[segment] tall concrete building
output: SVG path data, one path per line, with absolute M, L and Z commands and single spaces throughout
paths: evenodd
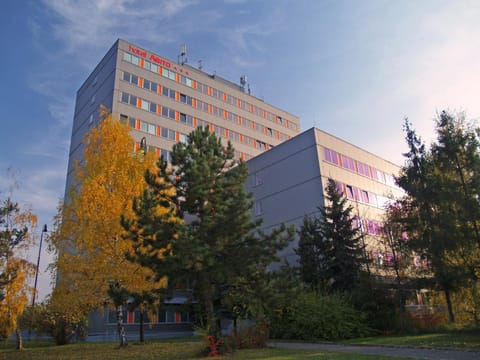
M 235 157 L 247 160 L 278 145 L 301 132 L 299 118 L 249 94 L 249 88 L 244 76 L 238 85 L 215 75 L 208 74 L 181 61 L 175 62 L 129 42 L 118 39 L 88 77 L 77 92 L 69 158 L 66 188 L 67 193 L 73 183 L 73 172 L 75 160 L 82 160 L 84 149 L 83 140 L 89 129 L 98 124 L 100 105 L 105 105 L 115 116 L 128 122 L 132 129 L 131 134 L 134 140 L 132 151 L 139 148 L 143 138 L 147 147 L 168 160 L 174 143 L 185 141 L 187 135 L 197 126 L 207 127 L 225 142 L 231 141 L 236 151 Z M 190 331 L 189 314 L 168 306 L 167 300 L 166 308 L 158 311 L 153 320 L 146 320 L 154 325 L 154 333 L 179 334 Z M 106 308 L 104 312 L 93 313 L 89 321 L 89 333 L 101 339 L 108 339 L 116 334 L 116 316 Z M 127 332 L 134 333 L 138 328 L 139 310 L 125 313 Z M 183 300 L 178 297 L 170 300 L 170 306 Z
M 263 229 L 267 231 L 283 222 L 287 224 L 294 224 L 298 230 L 302 224 L 304 216 L 319 216 L 318 207 L 325 206 L 325 190 L 329 177 L 336 182 L 338 190 L 346 196 L 353 208 L 353 215 L 361 229 L 372 268 L 381 272 L 393 264 L 392 254 L 381 242 L 384 207 L 390 197 L 398 197 L 403 193 L 394 183 L 394 175 L 398 175 L 399 167 L 391 162 L 316 128 L 312 128 L 267 152 L 247 161 L 250 172 L 245 188 L 253 193 L 255 201 L 254 216 L 263 217 Z M 280 255 L 293 266 L 297 259 L 294 250 L 297 244 L 296 241 Z
M 132 146 L 139 147 L 141 139 L 145 138 L 147 147 L 168 159 L 170 150 L 175 143 L 181 141 L 197 126 L 206 126 L 225 141 L 230 140 L 236 151 L 236 157 L 247 160 L 289 139 L 300 132 L 299 118 L 291 114 L 250 95 L 245 77 L 239 77 L 241 84 L 235 84 L 216 75 L 211 75 L 182 62 L 180 57 L 178 63 L 119 38 L 92 72 L 77 92 L 69 158 L 67 182 L 67 191 L 71 185 L 74 160 L 79 159 L 83 156 L 83 146 L 82 141 L 89 129 L 99 123 L 99 105 L 105 105 L 112 113 L 129 122 L 135 142 Z

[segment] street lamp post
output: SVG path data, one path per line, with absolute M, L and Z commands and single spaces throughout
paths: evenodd
M 147 150 L 146 137 L 142 137 L 141 141 L 140 142 L 140 150 L 141 152 L 145 157 Z
M 32 308 L 35 304 L 36 295 L 37 289 L 37 285 L 39 269 L 41 253 L 42 246 L 43 240 L 43 234 L 47 232 L 47 225 L 45 224 L 42 230 L 40 240 L 38 256 L 37 260 L 35 277 L 33 294 L 32 299 Z

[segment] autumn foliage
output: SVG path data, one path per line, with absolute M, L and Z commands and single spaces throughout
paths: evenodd
M 86 313 L 103 305 L 109 299 L 107 294 L 110 284 L 119 283 L 129 291 L 136 292 L 162 287 L 164 281 L 146 280 L 154 278 L 151 270 L 140 265 L 127 260 L 125 255 L 133 251 L 131 243 L 122 237 L 124 231 L 120 223 L 121 215 L 128 219 L 132 214 L 132 200 L 141 194 L 145 185 L 144 176 L 145 170 L 154 167 L 155 156 L 149 153 L 145 154 L 135 153 L 129 127 L 116 119 L 111 115 L 107 115 L 96 128 L 92 128 L 84 140 L 85 149 L 83 162 L 77 163 L 74 170 L 75 182 L 59 212 L 52 244 L 56 251 L 57 287 L 64 289 L 53 293 L 54 303 L 69 303 L 68 297 L 79 307 L 78 311 Z M 55 299 L 56 295 L 65 299 Z
M 8 197 L 0 206 L 0 321 L 0 337 L 5 338 L 10 336 L 14 330 L 17 334 L 17 348 L 21 350 L 22 344 L 20 330 L 18 324 L 18 319 L 24 310 L 28 302 L 29 297 L 32 293 L 33 289 L 28 285 L 28 282 L 34 274 L 34 265 L 26 260 L 26 252 L 33 242 L 32 231 L 36 224 L 37 218 L 29 209 L 23 210 Z

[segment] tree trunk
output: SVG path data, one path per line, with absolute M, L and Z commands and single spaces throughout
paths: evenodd
M 451 323 L 455 323 L 455 319 L 454 315 L 451 301 L 450 292 L 448 289 L 445 289 L 444 291 L 447 304 L 447 307 L 449 315 L 449 320 Z
M 23 341 L 20 328 L 18 326 L 15 331 L 16 335 L 17 346 L 16 349 L 21 351 L 21 350 L 25 349 L 23 347 Z
M 120 344 L 119 342 L 119 347 L 125 347 L 128 345 L 127 340 L 124 324 L 123 319 L 123 309 L 122 305 L 118 305 L 116 310 L 117 316 L 117 327 L 119 338 Z
M 140 325 L 139 331 L 140 339 L 139 338 L 140 343 L 144 343 L 144 314 L 142 305 L 139 309 Z

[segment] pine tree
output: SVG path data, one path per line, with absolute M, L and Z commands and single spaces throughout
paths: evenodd
M 452 302 L 452 293 L 469 283 L 472 290 L 472 297 L 478 309 L 480 301 L 477 292 L 478 272 L 480 261 L 480 231 L 479 227 L 480 209 L 478 198 L 480 191 L 480 162 L 478 129 L 467 124 L 463 115 L 455 117 L 445 111 L 440 113 L 436 121 L 437 138 L 430 149 L 426 148 L 409 123 L 405 120 L 406 137 L 409 152 L 405 154 L 406 162 L 397 181 L 407 194 L 397 203 L 404 214 L 404 224 L 409 233 L 409 247 L 417 253 L 426 255 L 429 260 L 437 285 L 443 290 L 451 323 L 455 321 Z M 478 311 L 474 310 L 474 316 L 478 319 Z
M 298 254 L 300 256 L 301 272 L 306 283 L 314 287 L 326 287 L 330 290 L 337 291 L 348 291 L 352 289 L 365 263 L 364 251 L 358 229 L 354 224 L 354 220 L 351 215 L 353 208 L 347 205 L 347 200 L 338 191 L 335 181 L 329 178 L 326 189 L 326 206 L 318 208 L 321 216 L 315 219 L 306 219 L 299 232 L 300 236 Z M 313 278 L 310 274 L 314 274 Z
M 191 287 L 193 299 L 200 304 L 205 322 L 210 334 L 216 338 L 219 334 L 218 320 L 222 309 L 232 314 L 233 307 L 248 301 L 234 296 L 241 289 L 246 293 L 255 293 L 250 289 L 256 282 L 251 280 L 265 273 L 268 265 L 277 260 L 277 251 L 283 248 L 291 238 L 292 233 L 283 227 L 267 235 L 259 232 L 260 221 L 253 221 L 251 217 L 252 199 L 244 190 L 244 182 L 248 175 L 248 169 L 245 162 L 234 160 L 234 150 L 230 143 L 225 148 L 219 139 L 207 129 L 196 128 L 188 137 L 186 144 L 178 143 L 173 147 L 171 168 L 161 159 L 159 163 L 157 180 L 147 173 L 148 191 L 136 202 L 139 206 L 134 209 L 137 216 L 136 221 L 127 225 L 131 238 L 135 243 L 137 260 L 153 269 L 158 276 L 169 275 L 169 284 Z M 162 201 L 171 209 L 167 214 L 150 215 Z M 181 223 L 171 221 L 175 210 L 185 222 Z M 164 191 L 172 186 L 175 191 L 175 195 Z

